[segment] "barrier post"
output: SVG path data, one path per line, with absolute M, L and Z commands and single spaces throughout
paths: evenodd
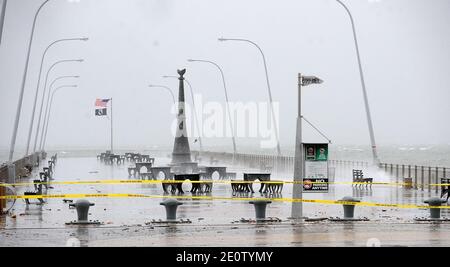
M 424 181 L 425 183 L 424 174 L 424 166 L 421 166 L 421 189 L 423 192 L 424 188 Z
M 0 215 L 4 214 L 4 210 L 6 207 L 6 200 L 4 199 L 0 199 Z M 2 186 L 0 186 L 0 197 L 2 197 L 6 196 L 6 188 Z
M 435 180 L 436 182 L 434 183 L 439 184 L 440 184 L 439 177 L 439 169 L 437 166 L 435 170 L 436 171 L 435 176 Z M 439 191 L 439 186 L 436 185 L 435 188 L 435 193 L 438 193 Z
M 414 167 L 414 189 L 417 190 L 418 188 L 417 184 L 418 182 L 418 167 L 416 164 Z

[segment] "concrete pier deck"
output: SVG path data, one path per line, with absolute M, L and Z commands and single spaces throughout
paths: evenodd
M 266 224 L 246 223 L 239 222 L 241 218 L 250 219 L 255 218 L 253 206 L 242 200 L 230 200 L 233 196 L 230 184 L 214 184 L 212 196 L 228 198 L 221 200 L 192 200 L 190 192 L 185 194 L 178 212 L 179 218 L 192 220 L 191 224 L 175 225 L 145 224 L 152 221 L 165 218 L 165 209 L 158 204 L 171 195 L 164 196 L 161 184 L 142 184 L 104 185 L 95 184 L 91 185 L 53 185 L 54 189 L 48 190 L 49 195 L 70 194 L 112 194 L 117 193 L 159 196 L 154 198 L 90 198 L 96 205 L 90 209 L 90 219 L 104 222 L 102 226 L 65 226 L 66 222 L 76 220 L 76 212 L 60 199 L 46 199 L 47 203 L 42 206 L 31 205 L 27 207 L 23 200 L 18 200 L 11 214 L 0 218 L 0 246 L 64 246 L 78 240 L 81 246 L 238 246 L 362 246 L 374 244 L 384 246 L 450 246 L 450 223 L 416 223 L 414 217 L 428 217 L 429 209 L 409 209 L 374 207 L 356 207 L 355 217 L 368 217 L 370 222 L 360 222 L 340 223 L 327 221 L 296 224 L 289 221 L 291 202 L 274 201 L 267 209 L 267 216 L 280 218 L 283 222 Z M 424 200 L 431 196 L 436 196 L 435 192 L 410 190 L 395 186 L 380 186 L 374 185 L 372 189 L 357 189 L 349 185 L 331 185 L 330 194 L 307 194 L 304 198 L 338 200 L 345 196 L 352 196 L 360 198 L 366 202 L 397 204 L 413 204 L 422 205 Z M 129 163 L 119 166 L 104 165 L 95 158 L 68 158 L 60 157 L 54 173 L 55 182 L 67 181 L 124 180 L 129 179 L 127 170 Z M 342 206 L 310 203 L 304 203 L 304 215 L 311 218 L 343 216 Z M 280 198 L 291 198 L 292 185 L 286 185 Z M 156 158 L 157 166 L 166 164 L 171 160 L 167 158 Z M 19 195 L 33 188 L 30 186 L 18 187 Z M 442 217 L 450 217 L 450 210 L 445 209 L 442 213 Z M 290 180 L 289 177 L 273 177 L 273 180 Z M 252 195 L 243 196 L 249 198 L 262 196 L 258 192 Z M 188 182 L 183 187 L 187 193 L 191 186 Z M 238 180 L 243 174 L 237 169 Z

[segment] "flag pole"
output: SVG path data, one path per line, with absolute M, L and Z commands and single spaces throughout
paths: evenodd
M 113 100 L 112 98 L 110 99 L 111 105 L 111 153 L 114 154 L 113 145 Z

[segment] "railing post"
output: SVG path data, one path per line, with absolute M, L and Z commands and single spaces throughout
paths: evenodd
M 416 191 L 418 188 L 417 184 L 418 182 L 418 167 L 416 164 L 414 167 L 414 174 L 415 172 L 414 177 L 414 185 L 415 185 L 414 187 Z
M 437 166 L 436 169 L 435 178 L 436 184 L 440 184 L 439 177 L 439 169 Z M 438 193 L 439 192 L 438 188 L 440 187 L 436 185 L 435 188 L 435 193 Z
M 421 166 L 421 190 L 424 191 L 424 181 L 425 183 L 424 175 L 425 171 L 424 170 L 424 166 Z
M 430 167 L 428 167 L 428 191 L 431 192 L 432 174 L 432 168 Z
M 396 183 L 399 183 L 399 177 L 400 179 L 399 175 L 399 171 L 400 167 L 399 169 L 399 164 L 396 164 Z

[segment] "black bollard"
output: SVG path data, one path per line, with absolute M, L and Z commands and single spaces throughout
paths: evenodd
M 423 202 L 430 205 L 430 218 L 433 219 L 440 219 L 441 217 L 441 209 L 436 207 L 440 207 L 443 204 L 447 202 L 445 199 L 437 198 L 439 197 L 433 197 L 435 198 L 431 198 Z
M 261 200 L 256 200 L 258 201 L 253 201 L 249 202 L 249 204 L 253 204 L 255 208 L 256 218 L 257 221 L 262 221 L 266 219 L 266 211 L 267 205 L 272 203 L 271 201 Z
M 176 215 L 178 206 L 182 205 L 184 204 L 174 199 L 169 199 L 160 203 L 160 205 L 162 205 L 165 207 L 166 211 L 166 217 L 167 221 L 176 221 L 177 217 Z
M 343 204 L 344 212 L 344 219 L 354 219 L 354 215 L 355 205 L 353 204 Z M 352 197 L 345 197 L 339 201 L 346 202 L 356 203 L 361 202 L 361 201 Z
M 90 207 L 96 205 L 93 203 L 91 203 L 87 200 L 78 200 L 75 204 L 71 204 L 68 206 L 73 207 L 75 207 L 77 212 L 78 220 L 79 221 L 75 221 L 68 223 L 65 224 L 69 225 L 97 225 L 101 224 L 100 222 L 96 221 L 89 221 L 88 219 L 89 211 Z

